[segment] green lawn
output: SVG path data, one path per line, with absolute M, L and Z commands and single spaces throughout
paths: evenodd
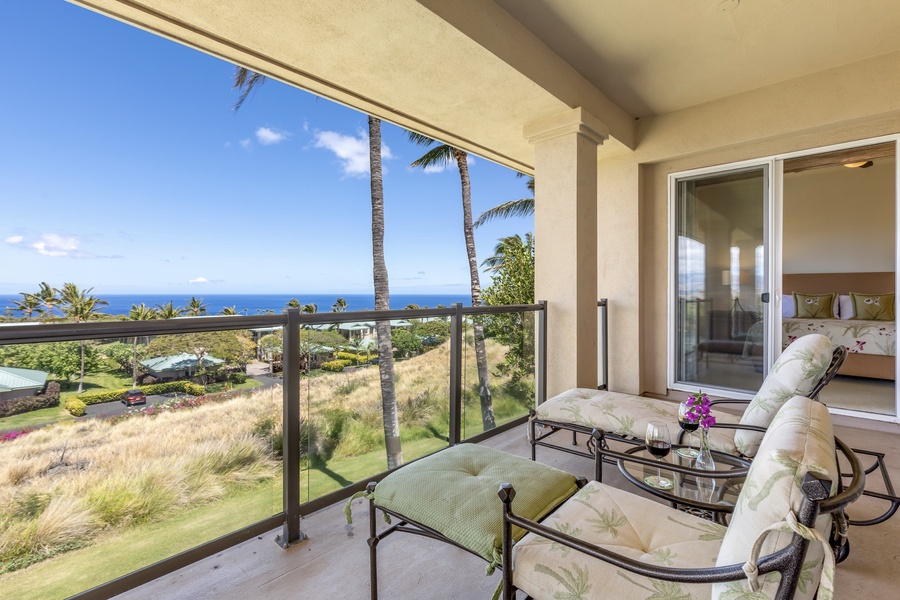
M 37 410 L 8 417 L 0 418 L 0 430 L 6 430 L 19 429 L 42 424 L 51 423 L 74 419 L 61 407 L 50 408 Z
M 178 514 L 170 519 L 147 525 L 131 527 L 104 535 L 95 545 L 67 553 L 24 569 L 0 576 L 0 598 L 45 600 L 65 598 L 203 543 L 279 512 L 282 506 L 280 479 L 261 484 L 253 488 L 237 490 L 220 501 Z
M 254 379 L 248 379 L 245 383 L 239 384 L 229 384 L 229 390 L 239 390 L 250 389 L 262 386 L 263 383 Z M 215 393 L 225 391 L 226 386 L 225 382 L 218 382 L 207 385 L 206 388 L 208 393 Z
M 132 377 L 123 373 L 115 364 L 110 361 L 104 361 L 100 371 L 93 373 L 86 374 L 84 380 L 83 392 L 95 392 L 99 391 L 123 388 L 130 388 L 132 384 Z M 63 405 L 66 399 L 78 395 L 77 390 L 78 383 L 77 380 L 73 382 L 61 382 L 61 396 Z

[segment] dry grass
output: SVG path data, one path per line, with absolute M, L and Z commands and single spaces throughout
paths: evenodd
M 19 439 L 0 444 L 0 564 L 0 572 L 14 569 L 93 541 L 106 530 L 162 520 L 183 508 L 221 499 L 235 485 L 255 485 L 278 476 L 281 465 L 275 460 L 272 436 L 279 436 L 282 424 L 282 389 L 276 386 L 220 402 L 117 422 L 94 419 L 63 423 L 41 429 Z M 327 375 L 302 382 L 302 413 L 311 425 L 310 444 L 340 457 L 358 456 L 383 445 L 382 414 L 378 367 Z M 449 344 L 445 344 L 421 356 L 395 364 L 396 391 L 402 426 L 431 437 L 448 420 L 449 374 Z M 477 381 L 474 351 L 466 352 L 468 387 Z M 491 365 L 503 359 L 503 348 L 488 340 L 488 353 Z

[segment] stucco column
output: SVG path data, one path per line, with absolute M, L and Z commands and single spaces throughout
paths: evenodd
M 535 146 L 535 255 L 535 299 L 548 301 L 548 353 L 547 393 L 549 398 L 571 387 L 597 388 L 597 149 L 608 136 L 608 128 L 580 107 L 570 111 L 527 124 L 524 129 L 525 138 Z

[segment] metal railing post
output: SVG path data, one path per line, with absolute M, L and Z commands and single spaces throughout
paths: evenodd
M 598 321 L 599 328 L 598 335 L 599 333 L 598 374 L 598 390 L 604 390 L 608 389 L 608 302 L 606 298 L 601 298 L 598 302 L 598 306 L 600 313 Z
M 547 326 L 548 322 L 547 309 L 547 301 L 541 300 L 537 302 L 543 308 L 537 313 L 536 356 L 537 363 L 535 377 L 536 405 L 539 405 L 546 401 L 547 393 Z
M 451 305 L 455 312 L 451 317 L 450 344 L 450 362 L 449 433 L 449 442 L 451 446 L 458 444 L 461 438 L 462 392 L 462 366 L 463 320 L 462 303 L 455 303 Z
M 300 309 L 288 309 L 283 341 L 283 497 L 285 520 L 282 533 L 276 540 L 283 549 L 307 538 L 300 529 L 300 371 L 300 324 L 301 316 Z

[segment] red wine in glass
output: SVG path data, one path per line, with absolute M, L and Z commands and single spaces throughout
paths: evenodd
M 647 427 L 647 431 L 645 437 L 645 444 L 648 451 L 660 461 L 671 451 L 671 440 L 667 425 L 660 421 L 650 421 Z M 657 475 L 645 476 L 644 481 L 648 486 L 664 489 L 671 489 L 674 485 L 671 480 L 661 476 L 661 468 L 658 468 Z
M 696 458 L 700 452 L 692 447 L 693 434 L 699 427 L 699 419 L 691 419 L 690 410 L 686 402 L 682 402 L 679 407 L 678 417 L 679 419 L 679 424 L 684 431 L 688 433 L 688 448 L 680 448 L 675 452 L 680 456 L 688 458 Z

